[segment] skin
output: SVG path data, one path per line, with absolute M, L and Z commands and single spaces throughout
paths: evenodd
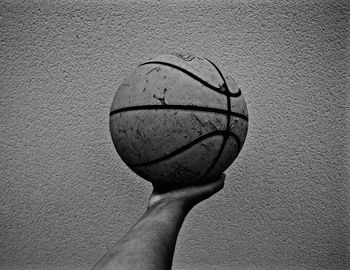
M 171 270 L 177 236 L 186 216 L 195 205 L 208 198 L 223 188 L 224 184 L 225 175 L 221 174 L 206 183 L 199 185 L 168 190 L 154 186 L 154 189 L 150 197 L 147 210 L 141 218 L 118 243 L 105 254 L 96 264 L 91 270 Z

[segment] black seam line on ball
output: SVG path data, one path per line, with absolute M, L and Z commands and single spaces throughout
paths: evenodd
M 126 107 L 114 110 L 110 112 L 110 116 L 111 116 L 118 113 L 130 111 L 145 110 L 186 110 L 191 111 L 206 112 L 210 112 L 227 115 L 228 113 L 232 116 L 240 118 L 244 120 L 248 121 L 248 117 L 242 114 L 230 111 L 230 112 L 227 111 L 223 109 L 214 108 L 197 106 L 191 105 L 139 105 L 141 106 Z
M 230 96 L 227 96 L 227 121 L 226 130 L 229 131 L 230 125 L 230 119 L 231 107 L 231 103 Z M 206 57 L 205 59 L 212 64 L 217 71 L 221 77 L 224 83 L 223 87 L 225 92 L 230 93 L 228 88 L 227 85 L 226 81 L 222 73 L 216 65 L 208 59 Z
M 231 96 L 227 95 L 227 110 L 226 115 L 227 117 L 226 132 L 223 138 L 223 140 L 220 148 L 215 158 L 212 163 L 203 175 L 202 178 L 203 178 L 209 174 L 213 168 L 217 163 L 226 145 L 228 138 L 227 133 L 230 132 L 230 118 L 231 108 L 230 97 Z M 223 75 L 217 66 L 212 62 L 208 59 L 205 58 L 208 62 L 212 64 L 219 74 L 222 79 L 224 83 L 223 85 L 226 93 L 230 93 L 227 86 L 226 81 Z M 240 145 L 240 141 L 236 135 L 232 133 L 235 136 L 233 136 L 236 140 L 237 145 L 239 150 Z
M 237 97 L 241 96 L 242 93 L 241 92 L 240 88 L 239 88 L 237 93 L 231 93 L 228 88 L 226 81 L 221 71 L 220 70 L 213 62 L 206 58 L 203 59 L 205 59 L 214 66 L 214 67 L 218 72 L 224 83 L 222 87 L 224 87 L 224 92 L 227 93 L 227 97 Z
M 221 87 L 216 87 L 210 84 L 194 74 L 183 68 L 173 64 L 165 62 L 159 61 L 149 61 L 151 62 L 146 62 L 139 65 L 140 66 L 151 64 L 156 64 L 168 66 L 181 71 L 194 79 L 198 81 L 207 87 L 219 93 L 227 96 L 228 95 L 233 97 L 237 97 L 241 95 L 241 92 L 239 88 L 239 92 L 235 93 L 228 92 L 224 92 L 220 89 L 222 89 L 222 85 Z
M 211 132 L 204 135 L 195 139 L 189 143 L 174 151 L 166 155 L 159 158 L 157 158 L 153 160 L 137 164 L 132 164 L 129 166 L 134 167 L 138 167 L 150 165 L 169 159 L 172 157 L 176 156 L 176 155 L 189 149 L 193 146 L 202 141 L 211 137 L 220 135 L 226 137 L 232 136 L 233 137 L 234 137 L 236 141 L 238 139 L 237 143 L 238 144 L 240 144 L 239 140 L 235 134 L 231 132 L 227 132 L 226 130 L 218 130 Z

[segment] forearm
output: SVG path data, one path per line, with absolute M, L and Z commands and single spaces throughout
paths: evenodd
M 162 270 L 171 269 L 172 260 L 178 233 L 188 211 L 181 203 L 174 201 L 168 201 L 166 202 L 160 202 L 150 207 L 139 221 L 96 265 L 93 269 L 96 270 L 140 270 Z

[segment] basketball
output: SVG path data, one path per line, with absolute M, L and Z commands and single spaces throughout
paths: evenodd
M 117 90 L 111 105 L 110 116 L 110 131 L 114 145 L 119 155 L 129 168 L 143 178 L 153 183 L 165 186 L 179 186 L 194 185 L 207 180 L 225 171 L 237 157 L 242 148 L 246 138 L 248 127 L 248 116 L 247 107 L 241 91 L 232 77 L 223 73 L 214 63 L 203 57 L 180 54 L 159 55 L 153 59 L 142 63 L 127 76 Z

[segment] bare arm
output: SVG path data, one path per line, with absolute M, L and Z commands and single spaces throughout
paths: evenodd
M 222 175 L 213 181 L 204 185 L 183 188 L 166 192 L 160 192 L 156 187 L 150 198 L 148 209 L 142 217 L 120 241 L 105 255 L 98 261 L 92 270 L 170 270 L 171 268 L 176 241 L 179 231 L 188 212 L 198 203 L 214 194 L 223 187 L 225 175 Z

